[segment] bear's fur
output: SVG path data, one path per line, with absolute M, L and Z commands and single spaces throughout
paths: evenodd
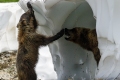
M 19 80 L 37 80 L 37 77 L 34 69 L 37 61 L 38 61 L 38 50 L 40 46 L 45 46 L 54 41 L 58 39 L 63 36 L 64 32 L 64 30 L 62 30 L 54 36 L 50 37 L 47 37 L 43 35 L 39 34 L 36 33 L 37 23 L 37 22 L 34 15 L 34 10 L 33 12 L 32 7 L 30 3 L 28 1 L 27 5 L 29 9 L 27 12 L 22 15 L 19 22 L 17 26 L 19 31 L 18 34 L 18 38 L 19 46 L 17 55 L 16 66 Z
M 96 29 L 90 30 L 92 29 L 78 27 L 74 27 L 76 28 L 70 29 L 65 28 L 65 35 L 66 35 L 65 39 L 69 41 L 71 41 L 77 44 L 78 44 L 83 48 L 93 52 L 94 57 L 97 63 L 97 66 L 101 57 L 100 52 L 98 48 L 98 43 L 97 38 Z

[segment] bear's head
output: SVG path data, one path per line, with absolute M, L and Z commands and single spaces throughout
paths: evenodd
M 66 34 L 65 39 L 69 41 L 76 42 L 77 39 L 80 34 L 80 29 L 76 28 L 69 29 L 65 28 L 65 36 Z
M 84 42 L 85 42 L 85 41 L 87 37 L 87 35 L 90 30 L 90 29 L 79 27 L 74 27 L 76 28 L 69 29 L 65 28 L 65 36 L 66 34 L 65 38 L 66 40 L 71 41 L 75 43 L 80 43 L 81 41 Z
M 18 25 L 17 23 L 17 28 L 21 28 L 23 30 L 27 28 L 28 27 L 30 27 L 36 29 L 37 25 L 37 22 L 34 15 L 34 12 L 30 3 L 29 2 L 27 3 L 28 11 L 23 14 L 22 15 L 20 18 Z

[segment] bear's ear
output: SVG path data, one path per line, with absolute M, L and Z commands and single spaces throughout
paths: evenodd
M 85 29 L 84 28 L 82 32 L 86 34 L 91 30 L 86 28 Z

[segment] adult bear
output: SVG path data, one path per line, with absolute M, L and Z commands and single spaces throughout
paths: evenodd
M 34 15 L 34 12 L 30 3 L 28 1 L 27 6 L 29 10 L 21 16 L 20 20 L 17 26 L 19 31 L 18 34 L 18 38 L 19 46 L 17 55 L 16 66 L 18 75 L 18 79 L 21 80 L 37 80 L 37 77 L 34 69 L 36 64 L 38 60 L 38 50 L 40 46 L 45 46 L 49 44 L 63 36 L 64 32 L 64 30 L 62 30 L 55 35 L 50 37 L 46 37 L 45 35 L 37 34 L 36 31 L 37 26 L 37 22 Z

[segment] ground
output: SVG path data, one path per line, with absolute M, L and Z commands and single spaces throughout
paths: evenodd
M 17 51 L 8 51 L 10 52 L 6 52 L 0 53 L 0 80 L 19 80 L 17 79 L 16 66 L 16 55 Z

